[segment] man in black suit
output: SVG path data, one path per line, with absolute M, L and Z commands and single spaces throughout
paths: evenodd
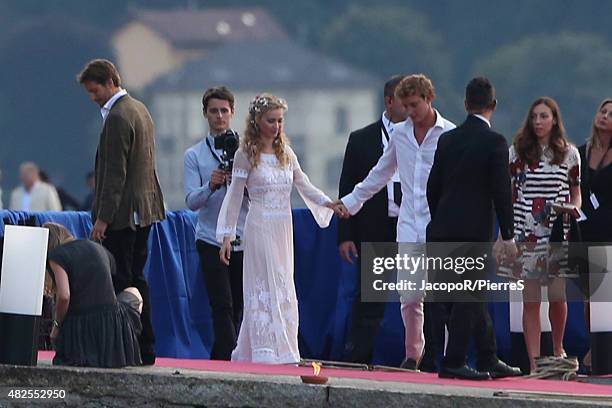
M 407 114 L 399 98 L 395 97 L 394 90 L 404 76 L 395 75 L 384 84 L 384 101 L 385 109 L 382 118 L 371 124 L 350 134 L 345 153 L 339 185 L 339 196 L 343 197 L 351 192 L 357 183 L 366 178 L 369 172 L 377 163 L 382 154 L 396 123 L 406 120 Z M 352 218 L 339 220 L 338 231 L 338 241 L 340 254 L 343 260 L 352 264 L 361 254 L 360 242 L 395 242 L 401 194 L 397 173 L 393 181 L 367 201 L 360 212 Z M 380 322 L 384 316 L 385 302 L 361 302 L 361 274 L 359 270 L 356 297 L 353 304 L 351 329 L 346 347 L 346 359 L 352 362 L 370 364 L 372 359 L 374 344 Z
M 466 87 L 465 108 L 469 115 L 462 125 L 444 134 L 440 138 L 427 185 L 427 198 L 432 219 L 427 228 L 427 242 L 440 242 L 484 243 L 493 241 L 494 215 L 499 222 L 503 246 L 500 250 L 510 257 L 515 257 L 517 250 L 513 238 L 513 218 L 508 159 L 508 147 L 504 137 L 490 129 L 490 120 L 496 107 L 495 90 L 487 78 L 473 78 Z M 438 375 L 443 378 L 458 378 L 476 380 L 521 375 L 520 370 L 509 366 L 497 358 L 495 336 L 485 302 L 481 299 L 471 302 L 453 302 L 449 322 L 448 346 Z M 474 333 L 477 352 L 477 370 L 466 365 L 469 342 Z

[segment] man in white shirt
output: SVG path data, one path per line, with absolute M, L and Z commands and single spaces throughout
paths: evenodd
M 432 105 L 435 95 L 434 87 L 430 79 L 421 74 L 406 76 L 396 88 L 395 95 L 400 98 L 410 118 L 396 128 L 382 157 L 364 180 L 355 187 L 353 191 L 336 202 L 338 210 L 346 214 L 354 215 L 361 209 L 362 205 L 389 182 L 397 169 L 399 173 L 402 195 L 397 231 L 397 242 L 406 244 L 409 251 L 420 250 L 420 245 L 426 242 L 426 227 L 430 220 L 429 209 L 426 196 L 427 182 L 440 135 L 456 127 L 453 123 L 445 119 Z M 401 367 L 412 369 L 417 367 L 423 353 L 425 341 L 423 331 L 423 292 L 413 291 L 412 293 L 400 292 L 401 312 L 406 332 L 406 355 Z
M 33 162 L 23 162 L 20 167 L 20 178 L 23 186 L 17 187 L 11 194 L 10 209 L 24 211 L 61 211 L 62 209 L 60 200 L 56 189 L 51 185 L 40 180 L 39 168 Z

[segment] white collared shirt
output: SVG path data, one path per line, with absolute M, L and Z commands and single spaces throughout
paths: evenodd
M 423 141 L 420 146 L 416 140 L 412 121 L 408 119 L 395 129 L 388 146 L 376 165 L 364 180 L 356 185 L 353 191 L 341 199 L 344 204 L 352 215 L 356 214 L 361 208 L 363 204 L 387 184 L 395 171 L 399 171 L 402 193 L 402 204 L 400 208 L 397 233 L 397 242 L 425 242 L 425 229 L 430 220 L 430 215 L 426 195 L 427 183 L 440 135 L 456 127 L 453 123 L 443 118 L 441 114 L 436 110 L 436 121 L 433 127 L 428 130 Z
M 117 93 L 116 93 L 101 107 L 100 112 L 104 121 L 105 121 L 112 107 L 117 100 L 121 97 L 125 95 L 127 95 L 127 91 L 125 89 L 121 88 L 120 89 Z
M 387 184 L 388 206 L 388 217 L 398 217 L 400 208 L 394 201 L 394 182 L 400 182 L 399 172 L 396 170 L 391 179 Z M 383 111 L 382 117 L 382 121 L 383 125 L 387 132 L 390 139 L 395 128 L 402 125 L 403 122 L 394 123 L 387 117 Z M 387 138 L 383 130 L 381 128 L 381 134 L 383 147 L 383 151 L 388 148 L 388 143 Z
M 491 128 L 491 124 L 489 120 L 485 117 L 482 115 L 478 114 L 474 114 L 472 115 L 482 120 L 487 124 L 489 128 Z

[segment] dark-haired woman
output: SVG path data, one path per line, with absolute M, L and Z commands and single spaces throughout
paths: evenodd
M 575 208 L 581 208 L 581 196 L 579 183 L 580 171 L 580 159 L 578 151 L 568 140 L 558 105 L 551 97 L 540 97 L 532 103 L 522 127 L 515 136 L 509 154 L 511 174 L 512 178 L 515 239 L 521 251 L 520 266 L 514 275 L 526 281 L 523 296 L 523 329 L 531 370 L 536 369 L 535 358 L 540 357 L 540 344 L 541 330 L 540 317 L 541 289 L 543 285 L 548 287 L 549 315 L 552 330 L 553 350 L 555 356 L 564 356 L 563 339 L 567 316 L 567 307 L 564 278 L 571 275 L 567 268 L 567 260 L 563 255 L 568 248 L 561 245 L 560 251 L 552 252 L 551 237 L 555 228 L 560 236 L 553 240 L 567 243 L 569 236 L 571 211 L 559 210 L 560 206 L 570 204 Z

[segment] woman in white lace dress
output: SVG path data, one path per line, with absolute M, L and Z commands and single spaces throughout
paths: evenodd
M 236 347 L 232 354 L 232 361 L 241 361 L 280 364 L 300 361 L 298 345 L 298 306 L 294 282 L 293 235 L 290 196 L 293 185 L 298 190 L 320 227 L 327 227 L 333 214 L 331 199 L 311 184 L 307 176 L 302 171 L 294 153 L 288 145 L 283 129 L 283 116 L 287 106 L 283 100 L 268 94 L 257 95 L 250 105 L 247 125 L 240 149 L 236 152 L 233 165 L 232 180 L 220 211 L 217 227 L 217 238 L 223 245 L 220 252 L 221 261 L 227 264 L 231 253 L 231 243 L 235 238 L 235 228 L 245 188 L 250 199 L 250 207 L 246 218 L 243 241 L 244 247 L 243 280 L 244 302 L 244 315 Z

